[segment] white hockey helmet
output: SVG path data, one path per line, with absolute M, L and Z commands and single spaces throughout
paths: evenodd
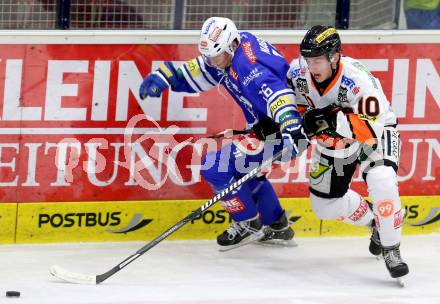
M 200 35 L 199 46 L 199 50 L 201 54 L 205 57 L 210 58 L 217 56 L 225 51 L 231 55 L 233 55 L 234 51 L 232 47 L 232 43 L 236 38 L 240 43 L 240 35 L 238 31 L 236 26 L 233 21 L 227 18 L 219 17 L 211 17 L 205 21 L 202 27 Z

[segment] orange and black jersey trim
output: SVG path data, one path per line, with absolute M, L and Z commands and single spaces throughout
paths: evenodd
M 362 119 L 356 114 L 352 113 L 347 113 L 349 114 L 345 114 L 349 124 L 353 139 L 355 140 L 371 146 L 375 145 L 377 143 L 377 139 L 375 133 L 368 120 Z

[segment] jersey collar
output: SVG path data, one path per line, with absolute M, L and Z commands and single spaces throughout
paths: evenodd
M 338 67 L 338 69 L 334 75 L 334 76 L 331 82 L 330 82 L 322 93 L 321 95 L 321 93 L 317 87 L 316 88 L 315 82 L 313 79 L 313 77 L 310 72 L 309 70 L 309 73 L 310 81 L 313 87 L 318 93 L 321 96 L 323 96 L 329 92 L 335 85 L 339 80 L 341 77 L 343 68 L 343 64 L 340 60 Z

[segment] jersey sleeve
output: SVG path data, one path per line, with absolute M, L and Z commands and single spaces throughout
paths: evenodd
M 278 124 L 283 113 L 290 111 L 296 111 L 295 98 L 293 90 L 288 86 L 286 80 L 280 78 L 263 65 L 258 63 L 241 66 L 239 74 L 244 76 L 242 81 L 243 95 L 248 96 L 254 106 L 261 112 L 272 118 Z
M 376 144 L 378 139 L 382 137 L 386 116 L 389 111 L 390 106 L 378 80 L 368 73 L 370 77 L 363 77 L 354 81 L 351 87 L 349 83 L 347 88 L 351 90 L 353 97 L 350 102 L 351 111 L 348 113 L 339 112 L 337 116 L 337 127 L 336 132 L 342 136 L 370 145 Z M 351 80 L 344 79 L 346 82 Z
M 206 65 L 204 61 L 201 56 L 199 56 L 186 62 L 178 68 L 179 80 L 179 84 L 172 87 L 172 91 L 181 92 L 197 93 L 206 91 L 210 89 L 219 84 L 220 80 L 217 69 Z
M 296 59 L 291 62 L 290 67 L 286 75 L 288 84 L 289 86 L 294 92 L 297 109 L 301 116 L 303 116 L 305 112 L 309 109 L 310 105 L 307 101 L 306 96 L 301 95 L 298 89 L 297 84 L 301 69 L 299 63 L 299 61 L 300 60 Z

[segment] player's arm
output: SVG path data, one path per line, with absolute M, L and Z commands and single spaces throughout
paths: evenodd
M 348 113 L 338 113 L 336 118 L 337 124 L 336 132 L 344 137 L 352 139 L 370 145 L 376 144 L 378 139 L 382 137 L 384 126 L 385 117 L 389 110 L 389 103 L 384 94 L 380 85 L 379 81 L 371 82 L 371 79 L 370 82 L 364 83 L 359 91 L 350 102 L 352 112 Z
M 300 68 L 298 64 L 298 60 L 296 60 L 291 64 L 286 76 L 287 83 L 290 88 L 294 91 L 295 97 L 296 107 L 301 116 L 303 116 L 306 111 L 309 110 L 310 106 L 306 99 L 305 95 L 302 96 L 299 91 L 296 84 L 297 78 L 300 72 Z
M 260 75 L 252 79 L 244 88 L 246 94 L 252 98 L 252 103 L 260 111 L 264 113 L 274 121 L 279 124 L 281 134 L 283 138 L 297 155 L 307 148 L 308 141 L 302 126 L 302 119 L 296 107 L 295 100 L 295 95 L 292 89 L 288 87 L 285 80 L 282 80 L 261 65 L 251 67 L 258 70 L 254 75 Z
M 318 135 L 324 133 L 331 134 L 335 134 L 372 146 L 377 143 L 377 139 L 382 136 L 383 129 L 383 125 L 382 121 L 387 101 L 382 93 L 375 90 L 365 90 L 357 95 L 350 104 L 350 107 L 341 107 L 332 105 L 319 109 L 313 109 L 307 112 L 304 116 L 304 126 L 308 136 Z
M 173 91 L 180 92 L 197 93 L 205 91 L 217 85 L 219 82 L 216 69 L 206 65 L 200 56 L 191 60 L 187 61 L 182 65 L 177 68 L 173 62 L 165 62 L 159 66 L 159 68 L 147 75 L 140 86 L 139 95 L 142 100 L 148 96 L 153 97 L 159 97 L 169 86 Z

